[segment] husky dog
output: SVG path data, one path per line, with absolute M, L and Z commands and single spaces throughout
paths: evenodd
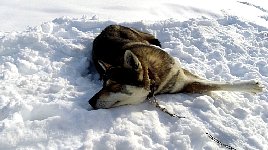
M 103 30 L 95 39 L 93 43 L 92 58 L 95 65 L 96 69 L 100 75 L 100 79 L 103 80 L 103 88 L 90 99 L 89 103 L 94 109 L 115 107 L 128 104 L 136 104 L 142 102 L 147 98 L 157 94 L 168 93 L 177 93 L 181 92 L 188 93 L 204 93 L 212 91 L 237 91 L 253 93 L 257 93 L 262 91 L 262 88 L 258 81 L 246 81 L 230 83 L 231 82 L 224 82 L 210 81 L 199 77 L 182 68 L 178 62 L 167 53 L 161 49 L 160 41 L 153 36 L 153 35 L 130 28 L 118 25 L 110 25 Z

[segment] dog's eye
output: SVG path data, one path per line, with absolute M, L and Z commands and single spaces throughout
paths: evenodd
M 107 73 L 106 72 L 103 76 L 103 80 L 106 81 L 109 79 L 109 74 Z

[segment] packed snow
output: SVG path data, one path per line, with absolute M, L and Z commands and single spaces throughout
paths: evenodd
M 0 149 L 123 149 L 176 149 L 180 150 L 197 149 L 213 150 L 211 149 L 225 149 L 210 139 L 206 133 L 210 134 L 224 143 L 238 149 L 250 149 L 263 150 L 268 149 L 268 29 L 263 23 L 267 23 L 268 8 L 257 2 L 246 1 L 233 2 L 234 5 L 245 6 L 259 13 L 255 23 L 251 17 L 245 18 L 238 14 L 231 15 L 235 9 L 223 11 L 227 14 L 215 15 L 208 15 L 201 9 L 198 17 L 188 18 L 176 18 L 177 14 L 172 12 L 172 20 L 160 17 L 160 21 L 155 18 L 149 21 L 134 21 L 126 19 L 119 21 L 120 17 L 112 21 L 102 16 L 60 17 L 28 28 L 22 31 L 13 31 L 6 28 L 6 32 L 0 32 Z M 230 81 L 257 80 L 264 86 L 264 91 L 256 95 L 234 92 L 215 92 L 210 95 L 188 94 L 172 94 L 160 95 L 156 97 L 162 106 L 174 113 L 186 117 L 181 119 L 173 118 L 156 108 L 147 101 L 137 105 L 130 105 L 109 109 L 94 110 L 89 106 L 88 101 L 102 86 L 97 73 L 92 71 L 91 52 L 93 39 L 109 24 L 120 24 L 153 34 L 161 41 L 163 49 L 180 62 L 183 67 L 200 76 L 211 80 Z M 179 6 L 185 5 L 183 10 L 177 11 L 189 13 L 186 9 L 191 8 L 191 3 L 178 2 Z M 111 15 L 117 14 L 108 5 L 107 13 L 111 10 Z M 137 6 L 133 8 L 127 15 L 131 16 Z M 132 8 L 130 4 L 123 8 Z M 115 6 L 116 10 L 122 9 Z M 22 21 L 24 25 L 28 21 Z M 95 8 L 91 10 L 99 10 Z

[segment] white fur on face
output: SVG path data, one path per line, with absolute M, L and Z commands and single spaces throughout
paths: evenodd
M 138 87 L 129 85 L 126 85 L 124 90 L 126 90 L 126 92 L 123 92 L 119 91 L 115 93 L 111 92 L 105 96 L 99 96 L 101 97 L 97 100 L 96 107 L 99 108 L 108 108 L 115 107 L 123 105 L 137 104 L 143 102 L 146 98 L 150 91 L 146 90 L 142 87 Z

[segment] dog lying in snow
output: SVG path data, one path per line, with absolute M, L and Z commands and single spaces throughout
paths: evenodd
M 231 83 L 212 81 L 207 80 L 199 77 L 182 68 L 178 62 L 167 53 L 160 48 L 161 46 L 159 41 L 153 35 L 130 28 L 118 25 L 110 25 L 103 30 L 95 39 L 93 43 L 92 58 L 101 80 L 103 80 L 103 88 L 90 99 L 89 103 L 94 109 L 115 107 L 128 104 L 136 104 L 142 102 L 147 98 L 157 94 L 168 93 L 177 93 L 181 92 L 188 93 L 204 93 L 212 91 L 237 91 L 253 93 L 257 93 L 263 91 L 258 81 L 246 81 Z

